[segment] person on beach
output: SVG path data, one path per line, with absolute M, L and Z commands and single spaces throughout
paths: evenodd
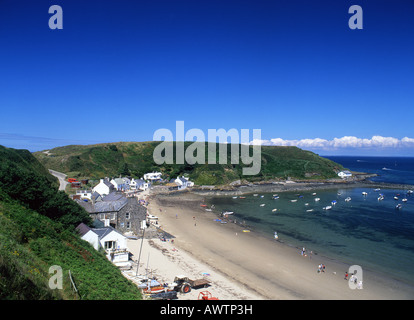
M 348 272 L 345 272 L 345 280 L 348 280 L 349 275 Z

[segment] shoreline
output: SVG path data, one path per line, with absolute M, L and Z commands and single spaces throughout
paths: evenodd
M 342 188 L 376 188 L 410 190 L 408 189 L 414 190 L 414 185 L 382 182 L 377 182 L 364 179 L 353 181 L 300 181 L 272 182 L 265 182 L 227 186 L 197 186 L 181 190 L 167 190 L 164 188 L 158 186 L 154 188 L 156 194 L 163 195 L 168 195 L 190 193 L 202 196 L 235 196 L 256 193 L 275 193 L 282 192 L 307 191 Z
M 412 299 L 414 295 L 413 288 L 399 281 L 370 270 L 364 270 L 364 290 L 351 290 L 348 286 L 348 282 L 344 280 L 344 274 L 350 266 L 345 263 L 320 254 L 309 255 L 305 257 L 301 256 L 297 248 L 288 244 L 275 241 L 265 237 L 255 232 L 244 233 L 242 226 L 230 223 L 224 225 L 214 222 L 215 214 L 201 209 L 200 204 L 204 202 L 203 196 L 192 192 L 186 192 L 171 196 L 152 194 L 149 209 L 151 214 L 158 215 L 162 229 L 175 236 L 175 245 L 196 259 L 257 296 L 262 296 L 267 299 Z M 318 275 L 317 268 L 320 263 L 325 263 L 327 272 Z

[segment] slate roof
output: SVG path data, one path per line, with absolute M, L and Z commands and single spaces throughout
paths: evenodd
M 122 234 L 112 227 L 111 226 L 99 228 L 92 228 L 94 229 L 89 228 L 86 224 L 82 223 L 80 223 L 76 228 L 80 235 L 81 236 L 85 235 L 87 232 L 92 231 L 98 235 L 98 239 L 100 240 L 101 239 L 113 231 L 114 231 L 122 235 Z
M 112 193 L 102 199 L 102 201 L 94 203 L 81 201 L 76 202 L 85 209 L 89 213 L 95 213 L 118 212 L 127 204 L 128 200 L 126 197 L 121 194 L 116 193 Z
M 76 228 L 76 229 L 80 235 L 81 236 L 85 235 L 85 234 L 91 230 L 91 228 L 89 228 L 86 224 L 82 223 L 80 223 Z
M 117 232 L 119 234 L 123 235 L 114 228 L 110 226 L 107 227 L 99 228 L 90 229 L 98 235 L 99 240 L 103 238 L 107 235 L 113 231 Z

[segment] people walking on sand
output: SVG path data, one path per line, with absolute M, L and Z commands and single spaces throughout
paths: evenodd
M 345 280 L 348 280 L 349 275 L 348 272 L 345 272 Z

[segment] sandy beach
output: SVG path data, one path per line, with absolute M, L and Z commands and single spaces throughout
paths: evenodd
M 240 226 L 233 224 L 221 224 L 213 221 L 216 217 L 212 212 L 208 212 L 200 206 L 205 198 L 201 196 L 189 193 L 176 196 L 150 195 L 148 212 L 159 217 L 159 223 L 162 229 L 174 236 L 174 244 L 169 241 L 163 242 L 159 239 L 145 240 L 141 259 L 146 263 L 149 253 L 149 269 L 153 269 L 160 281 L 171 282 L 176 274 L 184 274 L 197 278 L 208 272 L 212 285 L 207 290 L 220 299 L 230 300 L 249 299 L 406 299 L 414 299 L 412 288 L 392 279 L 367 270 L 363 274 L 363 290 L 351 289 L 343 276 L 350 266 L 317 254 L 302 256 L 299 249 L 265 238 L 254 232 L 244 232 Z M 193 290 L 191 294 L 178 296 L 181 299 L 196 299 L 200 290 Z M 131 251 L 137 255 L 140 240 L 132 240 Z M 319 264 L 325 264 L 325 272 L 317 272 Z

